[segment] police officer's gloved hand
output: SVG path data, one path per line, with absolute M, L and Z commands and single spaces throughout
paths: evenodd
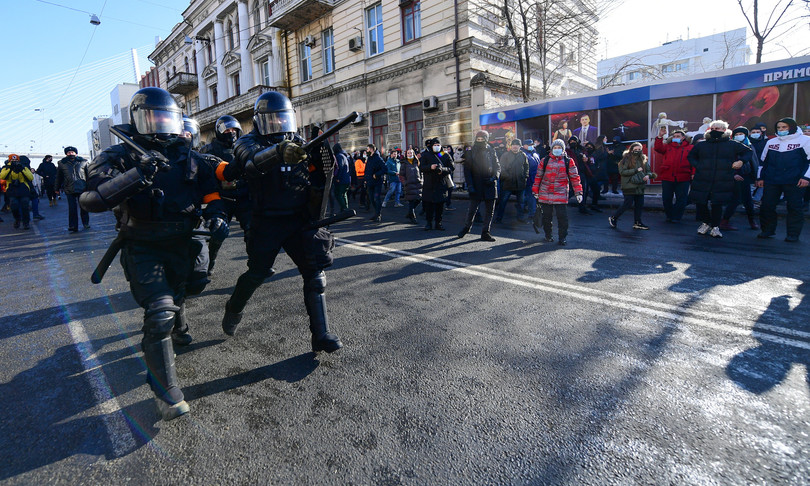
M 225 220 L 219 217 L 213 217 L 208 221 L 207 226 L 210 232 L 212 233 L 211 237 L 213 240 L 224 241 L 227 237 L 229 233 L 229 227 Z
M 285 164 L 290 165 L 295 165 L 307 159 L 307 153 L 301 146 L 293 142 L 287 141 L 282 141 L 279 149 Z
M 158 171 L 158 167 L 162 159 L 162 155 L 158 151 L 150 150 L 147 155 L 142 155 L 139 160 L 138 166 L 142 176 L 147 180 L 152 180 L 154 176 Z

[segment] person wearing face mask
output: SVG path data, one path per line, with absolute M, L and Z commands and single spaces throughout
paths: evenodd
M 406 217 L 412 224 L 417 224 L 417 219 L 415 211 L 420 202 L 422 197 L 423 181 L 423 177 L 419 167 L 419 160 L 416 156 L 415 152 L 411 147 L 406 151 L 404 160 L 401 162 L 398 176 L 403 187 L 403 191 L 405 199 L 408 203 L 408 210 Z
M 383 186 L 387 172 L 386 165 L 379 152 L 374 144 L 367 144 L 366 153 L 368 157 L 365 169 L 364 176 L 369 203 L 373 208 L 375 213 L 369 220 L 376 222 L 381 222 L 382 194 Z
M 53 157 L 50 155 L 46 155 L 35 171 L 42 177 L 42 184 L 49 201 L 49 206 L 55 206 L 57 200 L 54 188 L 55 179 L 57 172 L 57 167 L 52 163 Z
M 730 220 L 733 216 L 739 204 L 742 203 L 746 211 L 748 218 L 750 228 L 754 230 L 760 229 L 755 220 L 753 202 L 751 198 L 751 187 L 755 182 L 755 177 L 758 167 L 756 160 L 752 155 L 751 160 L 746 162 L 739 170 L 735 171 L 734 177 L 735 183 L 734 198 L 731 204 L 726 207 L 720 225 L 720 229 L 734 231 L 738 229 L 730 224 Z M 746 127 L 741 126 L 736 128 L 732 132 L 732 137 L 735 141 L 751 147 L 751 145 L 748 137 L 749 133 Z
M 78 232 L 78 221 L 80 216 L 84 229 L 90 229 L 89 217 L 89 213 L 83 209 L 79 208 L 78 201 L 79 197 L 86 189 L 86 182 L 87 178 L 86 171 L 89 161 L 77 155 L 78 150 L 72 146 L 68 146 L 63 150 L 66 156 L 59 161 L 57 165 L 57 170 L 56 179 L 54 184 L 55 190 L 64 192 L 68 201 L 68 231 L 73 233 Z
M 745 163 L 749 163 L 753 153 L 749 147 L 731 139 L 731 133 L 726 122 L 721 120 L 714 120 L 705 134 L 704 141 L 697 143 L 687 156 L 695 171 L 689 198 L 696 204 L 698 217 L 702 222 L 697 231 L 701 235 L 709 234 L 716 238 L 723 238 L 722 232 L 719 227 L 723 216 L 723 206 L 733 202 L 735 182 L 734 176 L 736 171 L 742 168 Z
M 810 137 L 803 135 L 792 118 L 783 118 L 776 123 L 776 136 L 768 141 L 762 154 L 756 185 L 763 188 L 762 201 L 760 212 L 760 225 L 762 230 L 758 238 L 772 238 L 775 234 L 777 223 L 776 206 L 784 193 L 787 204 L 787 215 L 786 219 L 787 235 L 784 241 L 797 243 L 803 226 L 802 199 L 805 190 L 810 184 Z
M 453 164 L 448 154 L 443 152 L 441 142 L 437 137 L 427 141 L 426 148 L 422 153 L 420 159 L 420 169 L 423 175 L 422 202 L 425 210 L 426 220 L 425 230 L 445 230 L 442 221 L 444 207 L 447 197 L 447 188 L 444 184 L 444 179 L 448 174 L 452 174 Z
M 497 182 L 500 176 L 500 166 L 495 151 L 488 142 L 490 134 L 483 129 L 476 133 L 472 149 L 465 152 L 463 156 L 464 173 L 469 196 L 469 205 L 464 225 L 457 238 L 463 238 L 470 230 L 481 203 L 485 203 L 485 209 L 481 240 L 491 242 L 495 241 L 490 232 L 494 212 L 495 202 L 498 196 L 498 187 Z
M 663 204 L 667 223 L 679 223 L 683 215 L 688 202 L 688 194 L 694 170 L 686 157 L 693 147 L 683 129 L 674 130 L 671 137 L 665 139 L 667 128 L 661 127 L 654 143 L 654 150 L 664 157 L 658 172 L 662 185 L 662 194 Z
M 643 147 L 641 143 L 635 141 L 624 154 L 619 165 L 619 170 L 621 177 L 622 192 L 624 199 L 623 203 L 609 219 L 609 223 L 612 228 L 616 228 L 619 217 L 632 206 L 634 210 L 634 220 L 633 229 L 648 230 L 648 226 L 643 223 L 641 218 L 644 204 L 644 195 L 646 186 L 651 180 L 656 178 L 657 174 L 652 171 L 646 155 L 643 152 Z
M 509 198 L 514 194 L 516 197 L 517 219 L 520 222 L 525 222 L 522 196 L 529 173 L 529 163 L 526 155 L 520 150 L 521 142 L 518 138 L 511 141 L 509 150 L 501 156 L 499 162 L 501 167 L 500 186 L 500 196 L 496 204 L 495 223 L 502 223 L 503 218 Z
M 532 190 L 540 206 L 540 210 L 536 214 L 533 224 L 534 231 L 539 233 L 539 225 L 543 227 L 546 242 L 554 242 L 552 219 L 555 212 L 556 214 L 558 227 L 558 244 L 564 247 L 567 243 L 568 225 L 567 206 L 569 198 L 569 186 L 573 187 L 578 203 L 583 200 L 583 190 L 575 161 L 566 155 L 564 140 L 557 139 L 552 142 L 551 149 L 551 154 L 543 158 L 539 164 L 533 185 Z

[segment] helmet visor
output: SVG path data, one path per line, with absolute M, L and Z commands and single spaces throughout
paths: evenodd
M 280 133 L 294 133 L 297 129 L 295 114 L 291 111 L 279 111 L 281 112 L 261 113 L 257 113 L 254 120 L 257 128 L 260 134 L 265 135 Z
M 183 132 L 183 124 L 182 113 L 175 111 L 144 109 L 139 109 L 133 113 L 133 121 L 138 132 L 143 135 L 160 134 L 168 134 L 181 135 Z

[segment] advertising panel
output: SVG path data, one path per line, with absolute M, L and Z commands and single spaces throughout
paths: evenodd
M 674 98 L 652 101 L 652 109 L 653 119 L 650 124 L 649 136 L 652 140 L 657 136 L 661 128 L 667 128 L 666 136 L 668 137 L 674 129 L 684 129 L 688 136 L 692 137 L 698 133 L 704 133 L 708 128 L 708 124 L 713 118 L 713 94 L 679 98 Z M 663 157 L 652 149 L 649 154 L 652 168 L 657 172 L 657 168 L 663 161 Z
M 498 147 L 501 145 L 508 146 L 511 141 L 516 137 L 516 122 L 504 122 L 500 123 L 495 123 L 481 127 L 489 133 L 489 141 L 494 147 Z
M 747 89 L 717 94 L 717 118 L 726 121 L 731 129 L 740 126 L 751 128 L 755 124 L 761 122 L 766 124 L 770 132 L 778 120 L 793 114 L 793 97 L 794 87 L 790 84 L 785 85 L 771 86 Z
M 634 141 L 646 143 L 647 139 L 648 113 L 648 102 L 642 102 L 602 109 L 601 112 L 600 122 L 602 126 L 602 133 L 608 137 L 608 141 L 612 141 L 618 136 L 623 142 Z

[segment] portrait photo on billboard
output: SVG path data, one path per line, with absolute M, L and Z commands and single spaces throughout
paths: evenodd
M 730 130 L 741 125 L 751 129 L 756 123 L 764 123 L 771 132 L 779 119 L 793 116 L 793 100 L 794 84 L 785 85 L 760 87 L 717 94 L 717 101 L 716 118 L 728 122 Z
M 595 144 L 598 134 L 598 129 L 595 125 L 597 118 L 596 111 L 584 111 L 580 112 L 573 112 L 550 115 L 551 129 L 553 131 L 552 140 L 561 139 L 567 143 L 572 136 L 576 136 L 581 141 L 590 141 Z M 583 140 L 583 131 L 585 135 Z
M 506 146 L 516 137 L 516 122 L 505 122 L 501 123 L 489 124 L 481 128 L 489 133 L 489 143 L 496 147 L 502 144 Z
M 609 141 L 614 141 L 616 136 L 620 137 L 622 142 L 633 142 L 638 141 L 644 143 L 647 141 L 647 132 L 648 102 L 635 103 L 606 108 L 602 108 L 600 121 L 602 128 L 602 134 L 606 135 Z
M 699 132 L 704 134 L 713 118 L 713 96 L 709 94 L 688 97 L 657 100 L 652 100 L 652 113 L 653 118 L 648 126 L 650 131 L 649 138 L 656 138 L 661 127 L 667 128 L 666 136 L 668 137 L 674 129 L 683 129 L 690 138 Z

